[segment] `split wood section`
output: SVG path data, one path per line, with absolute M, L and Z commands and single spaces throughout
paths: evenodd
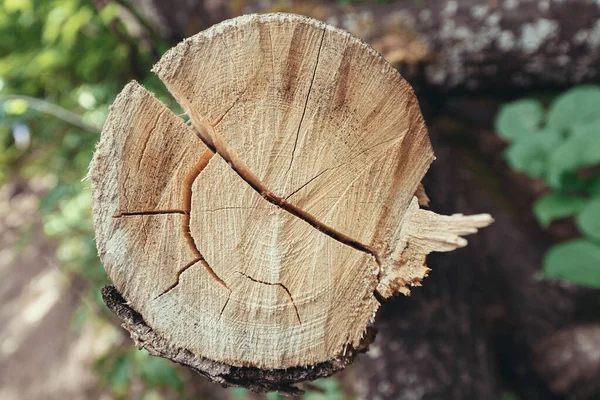
M 140 313 L 152 329 L 177 347 L 214 361 L 234 366 L 273 369 L 313 365 L 333 359 L 359 342 L 379 305 L 377 298 L 386 298 L 398 292 L 406 294 L 428 273 L 424 257 L 432 251 L 448 251 L 467 244 L 461 237 L 491 223 L 491 216 L 442 216 L 418 208 L 427 198 L 419 183 L 434 158 L 418 105 L 410 86 L 373 49 L 344 32 L 311 19 L 283 14 L 246 16 L 226 21 L 185 41 L 167 53 L 154 69 L 190 118 L 191 128 L 135 82 L 128 85 L 113 104 L 91 167 L 93 207 L 99 253 L 110 278 L 131 307 Z

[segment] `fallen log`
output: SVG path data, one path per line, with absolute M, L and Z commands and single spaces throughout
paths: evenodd
M 365 2 L 345 5 L 338 1 L 263 1 L 259 2 L 239 1 L 228 8 L 222 1 L 195 2 L 193 7 L 183 0 L 168 2 L 135 0 L 134 4 L 154 25 L 156 29 L 176 41 L 223 19 L 230 15 L 241 13 L 282 11 L 308 15 L 346 30 L 371 44 L 395 65 L 418 67 L 402 69 L 408 81 L 444 91 L 508 91 L 518 89 L 565 87 L 588 82 L 597 82 L 600 77 L 600 3 L 587 0 L 450 0 L 428 1 L 398 0 L 381 3 Z
M 409 81 L 444 91 L 506 91 L 518 89 L 565 87 L 587 82 L 597 82 L 600 76 L 600 4 L 594 1 L 580 0 L 553 1 L 549 0 L 453 0 L 425 1 L 397 0 L 382 4 L 363 4 L 343 5 L 338 2 L 324 2 L 298 1 L 286 3 L 276 1 L 256 3 L 251 2 L 241 11 L 283 11 L 303 13 L 328 22 L 348 31 L 371 44 L 391 62 L 398 66 L 409 65 L 421 67 L 401 69 Z

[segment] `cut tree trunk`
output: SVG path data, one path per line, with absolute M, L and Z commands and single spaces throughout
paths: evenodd
M 115 288 L 104 291 L 106 302 L 123 320 L 135 339 L 153 352 L 197 369 L 219 383 L 244 385 L 255 389 L 291 391 L 290 383 L 327 375 L 345 366 L 369 341 L 366 334 L 381 301 L 397 293 L 406 294 L 428 274 L 424 256 L 433 251 L 449 251 L 467 244 L 463 237 L 492 222 L 489 214 L 441 216 L 418 207 L 427 199 L 419 183 L 433 159 L 430 141 L 416 100 L 408 83 L 370 47 L 347 33 L 311 19 L 288 14 L 252 15 L 227 21 L 184 41 L 166 54 L 154 69 L 189 116 L 191 128 L 135 82 L 128 85 L 113 104 L 90 170 L 97 243 L 100 257 Z

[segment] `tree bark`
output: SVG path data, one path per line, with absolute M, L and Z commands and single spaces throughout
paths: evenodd
M 397 0 L 384 5 L 361 5 L 343 6 L 334 2 L 323 4 L 295 2 L 283 7 L 276 2 L 264 8 L 269 11 L 276 10 L 305 12 L 347 30 L 373 45 L 397 64 L 417 63 L 425 67 L 417 74 L 412 74 L 410 69 L 403 70 L 411 82 L 423 81 L 426 85 L 448 91 L 466 90 L 475 91 L 558 87 L 597 81 L 600 73 L 600 3 L 582 0 L 551 1 L 547 0 L 455 0 L 423 1 Z M 250 6 L 243 11 L 260 10 Z
M 600 361 L 594 347 L 599 339 L 597 324 L 600 320 L 599 291 L 555 281 L 539 280 L 536 276 L 540 270 L 543 256 L 550 243 L 557 240 L 537 226 L 530 210 L 534 184 L 509 173 L 500 157 L 502 145 L 492 131 L 477 128 L 478 124 L 490 125 L 490 118 L 473 118 L 495 114 L 476 105 L 487 102 L 480 99 L 447 106 L 443 112 L 454 116 L 461 115 L 460 109 L 472 118 L 469 125 L 461 125 L 461 133 L 451 133 L 438 126 L 430 131 L 437 158 L 423 182 L 433 205 L 438 210 L 459 209 L 466 212 L 491 211 L 495 218 L 495 224 L 471 239 L 468 247 L 441 257 L 434 255 L 427 260 L 433 272 L 410 298 L 395 299 L 382 307 L 375 326 L 378 330 L 377 341 L 371 346 L 376 350 L 358 358 L 359 378 L 358 388 L 364 398 L 401 399 L 433 399 L 500 398 L 503 391 L 515 392 L 519 398 L 536 399 L 574 398 L 595 399 L 600 393 L 597 377 Z
M 184 0 L 161 1 L 157 0 L 135 0 L 131 3 L 152 26 L 173 44 L 225 19 L 244 13 L 281 11 L 304 14 L 347 30 L 371 44 L 398 67 L 412 84 L 422 84 L 446 92 L 501 91 L 568 86 L 599 81 L 600 75 L 600 3 L 589 0 L 450 0 L 428 1 L 397 0 L 384 4 L 368 4 L 342 5 L 335 1 L 318 2 L 304 1 L 281 2 L 270 0 L 259 2 L 238 2 L 232 7 L 219 0 L 195 2 Z M 106 0 L 95 0 L 101 9 Z
M 144 348 L 152 355 L 162 357 L 192 369 L 209 380 L 224 387 L 236 386 L 246 388 L 254 392 L 268 392 L 273 391 L 288 395 L 295 395 L 303 393 L 294 384 L 329 376 L 343 369 L 352 362 L 357 354 L 365 351 L 374 338 L 374 332 L 372 328 L 368 329 L 361 344 L 355 349 L 351 349 L 344 355 L 332 360 L 312 366 L 283 369 L 274 369 L 268 370 L 249 367 L 235 367 L 222 363 L 216 362 L 194 354 L 188 350 L 174 345 L 147 325 L 143 318 L 137 311 L 130 307 L 114 286 L 105 286 L 102 290 L 102 298 L 109 309 L 121 320 L 123 328 L 128 331 L 136 346 L 140 349 Z
M 407 79 L 412 83 L 422 84 L 445 91 L 497 91 L 568 86 L 589 82 L 598 82 L 600 74 L 600 3 L 589 0 L 451 0 L 429 1 L 396 0 L 385 4 L 364 4 L 342 5 L 335 1 L 318 2 L 304 1 L 281 2 L 270 0 L 259 2 L 239 2 L 232 6 L 218 0 L 212 1 L 190 2 L 185 0 L 160 1 L 156 0 L 133 0 L 132 4 L 156 30 L 173 44 L 225 19 L 244 13 L 281 11 L 304 14 L 347 30 L 371 44 L 393 63 L 399 66 Z M 106 0 L 95 0 L 101 8 Z

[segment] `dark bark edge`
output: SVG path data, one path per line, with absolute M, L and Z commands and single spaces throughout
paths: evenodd
M 292 385 L 301 382 L 327 377 L 343 369 L 353 361 L 357 354 L 365 352 L 374 339 L 375 333 L 373 328 L 368 327 L 365 336 L 357 349 L 349 346 L 344 353 L 331 360 L 311 366 L 269 370 L 252 367 L 235 367 L 198 356 L 186 349 L 174 346 L 148 326 L 141 315 L 128 305 L 126 301 L 114 286 L 109 285 L 102 288 L 102 298 L 107 307 L 123 321 L 122 327 L 128 331 L 139 349 L 144 348 L 152 355 L 159 356 L 188 367 L 210 380 L 225 387 L 234 386 L 243 387 L 255 392 L 262 392 L 275 391 L 285 395 L 294 395 L 301 394 L 302 390 Z

